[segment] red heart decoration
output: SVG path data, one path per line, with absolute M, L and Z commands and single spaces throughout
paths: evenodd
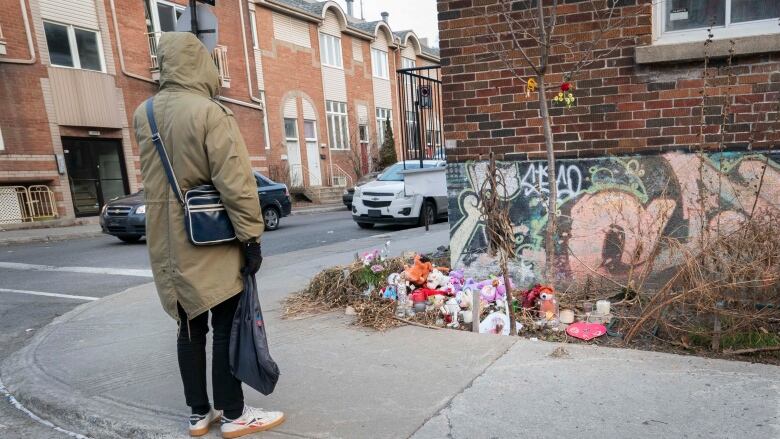
M 580 322 L 578 322 L 567 326 L 566 333 L 571 336 L 583 340 L 588 341 L 606 334 L 606 328 L 603 324 Z

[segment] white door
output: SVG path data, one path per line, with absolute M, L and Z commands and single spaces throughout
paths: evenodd
M 287 159 L 290 175 L 290 187 L 303 187 L 303 174 L 301 158 L 300 146 L 297 133 L 297 119 L 285 118 L 285 132 L 287 152 Z
M 311 120 L 304 120 L 304 134 L 307 151 L 307 159 L 309 174 L 309 180 L 310 186 L 321 186 L 322 182 L 320 161 L 320 156 L 316 131 L 316 122 Z

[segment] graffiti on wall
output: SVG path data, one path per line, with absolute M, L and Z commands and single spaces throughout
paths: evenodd
M 557 160 L 556 171 L 558 228 L 557 229 L 555 270 L 559 278 L 574 280 L 596 273 L 619 278 L 637 270 L 660 273 L 679 264 L 681 253 L 672 248 L 681 245 L 694 249 L 716 233 L 727 233 L 755 212 L 780 211 L 780 153 L 730 152 L 707 154 L 671 152 L 667 154 Z M 545 264 L 545 233 L 548 215 L 547 206 L 550 184 L 546 161 L 502 162 L 498 165 L 506 183 L 505 196 L 509 203 L 515 234 L 516 256 L 509 266 L 516 281 L 526 284 L 539 280 Z M 465 270 L 475 277 L 496 272 L 495 261 L 488 257 L 483 224 L 478 205 L 478 191 L 485 179 L 487 164 L 483 162 L 448 164 L 448 181 L 452 264 Z

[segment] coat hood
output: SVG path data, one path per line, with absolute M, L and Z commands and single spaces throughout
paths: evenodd
M 191 32 L 167 32 L 162 34 L 158 46 L 158 57 L 160 68 L 160 79 L 161 89 L 172 89 L 179 88 L 205 95 L 213 99 L 218 94 L 220 86 L 219 73 L 215 64 L 207 49 Z

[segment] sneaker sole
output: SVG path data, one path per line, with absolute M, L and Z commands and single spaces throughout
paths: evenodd
M 213 425 L 221 421 L 221 416 L 217 416 L 209 425 L 200 429 L 194 430 L 195 429 L 190 429 L 190 436 L 193 437 L 198 437 L 206 435 L 209 431 L 212 425 Z
M 250 434 L 264 431 L 269 430 L 278 426 L 286 421 L 285 415 L 282 415 L 279 419 L 271 423 L 260 426 L 254 427 L 250 427 L 245 429 L 229 432 L 223 432 L 221 436 L 225 439 L 233 439 Z

